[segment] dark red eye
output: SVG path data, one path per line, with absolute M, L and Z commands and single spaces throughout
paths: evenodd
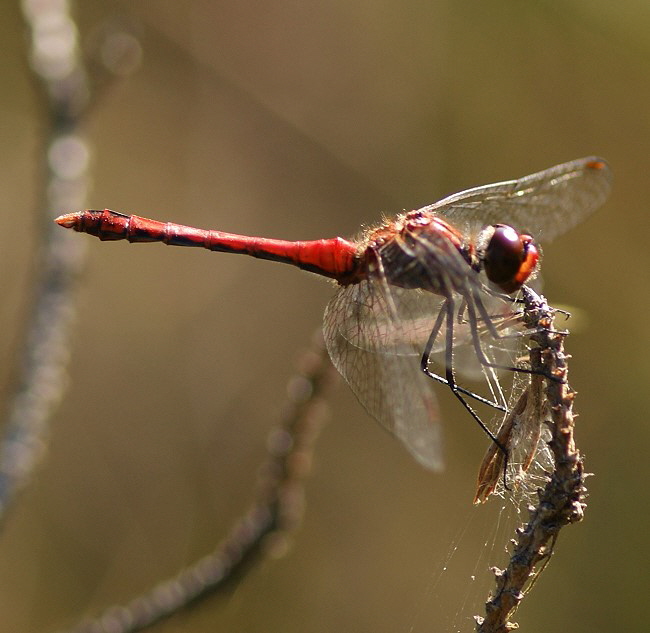
M 483 255 L 483 266 L 488 279 L 506 293 L 511 293 L 519 289 L 533 273 L 539 260 L 539 253 L 531 237 L 527 235 L 519 235 L 512 227 L 505 225 L 495 225 L 493 233 L 488 242 Z

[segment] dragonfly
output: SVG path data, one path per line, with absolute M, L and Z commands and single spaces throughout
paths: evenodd
M 476 412 L 474 400 L 507 413 L 507 397 L 501 387 L 497 373 L 504 368 L 517 372 L 532 372 L 513 360 L 525 347 L 525 333 L 516 293 L 539 274 L 542 242 L 552 240 L 578 224 L 605 201 L 611 187 L 611 173 L 606 160 L 593 156 L 564 163 L 519 179 L 476 187 L 454 194 L 425 207 L 400 214 L 362 232 L 357 239 L 332 238 L 307 241 L 289 241 L 200 229 L 107 210 L 92 210 L 63 214 L 55 220 L 59 225 L 106 240 L 127 240 L 131 242 L 162 242 L 169 245 L 201 247 L 214 251 L 233 253 L 289 264 L 336 281 L 337 290 L 325 309 L 323 331 L 330 358 L 368 413 L 403 443 L 412 456 L 427 469 L 438 470 L 443 467 L 440 412 L 432 381 L 446 385 L 507 458 L 506 448 Z M 460 385 L 457 376 L 482 377 L 488 390 L 483 396 Z

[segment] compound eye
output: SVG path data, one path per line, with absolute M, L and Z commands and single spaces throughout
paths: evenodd
M 505 225 L 495 225 L 493 233 L 485 249 L 483 257 L 483 266 L 488 279 L 506 293 L 510 293 L 519 289 L 535 270 L 539 259 L 539 254 L 530 235 L 519 235 L 512 227 Z

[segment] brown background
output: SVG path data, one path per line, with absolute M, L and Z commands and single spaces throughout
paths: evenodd
M 89 204 L 230 231 L 296 239 L 351 235 L 383 214 L 424 205 L 461 188 L 518 176 L 594 152 L 608 158 L 615 173 L 615 192 L 603 210 L 544 250 L 545 291 L 552 303 L 578 306 L 584 313 L 569 340 L 572 383 L 579 393 L 578 441 L 588 460 L 590 501 L 585 522 L 562 533 L 554 559 L 517 616 L 523 631 L 644 629 L 648 581 L 648 353 L 650 69 L 650 10 L 647 3 L 551 2 L 327 2 L 167 0 L 128 2 L 83 1 L 77 15 L 88 46 L 104 20 L 121 19 L 139 35 L 144 57 L 139 71 L 104 94 L 88 126 L 94 146 L 94 185 Z M 314 276 L 265 262 L 162 246 L 104 245 L 89 239 L 90 256 L 80 298 L 67 397 L 56 415 L 47 459 L 11 516 L 0 546 L 2 630 L 47 633 L 130 597 L 211 549 L 251 499 L 257 470 L 294 359 L 318 325 L 332 288 Z M 485 446 L 483 435 L 456 408 L 444 402 L 448 468 L 442 476 L 425 472 L 362 411 L 346 388 L 338 389 L 331 416 L 317 449 L 304 524 L 286 558 L 265 563 L 232 594 L 156 627 L 156 632 L 207 631 L 306 633 L 472 631 L 471 604 L 485 597 L 469 576 L 488 577 L 487 564 L 500 564 L 506 536 L 492 537 L 493 511 L 470 508 L 475 472 Z M 25 33 L 17 8 L 5 0 L 0 15 L 2 91 L 0 253 L 2 386 L 5 394 L 33 273 L 38 140 L 43 121 L 24 60 Z M 441 571 L 457 543 L 453 580 Z M 474 563 L 485 542 L 493 557 Z

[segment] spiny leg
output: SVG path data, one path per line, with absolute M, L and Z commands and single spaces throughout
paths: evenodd
M 428 368 L 429 361 L 433 345 L 439 333 L 443 321 L 448 313 L 447 305 L 451 300 L 446 298 L 444 304 L 439 313 L 422 355 L 421 360 L 421 369 L 427 376 L 441 383 L 451 387 L 448 379 L 432 372 Z M 454 382 L 454 389 L 461 393 L 493 408 L 505 412 L 507 411 L 506 407 L 496 402 L 490 400 L 458 385 Z M 453 312 L 453 304 L 452 306 L 452 314 Z
M 464 398 L 462 393 L 456 383 L 453 364 L 454 308 L 453 301 L 449 297 L 445 302 L 444 310 L 446 325 L 446 340 L 445 351 L 446 381 L 452 392 L 462 404 L 483 430 L 505 456 L 504 460 L 507 468 L 508 453 L 507 450 Z
M 527 368 L 503 365 L 490 361 L 486 356 L 480 343 L 478 330 L 476 325 L 478 321 L 476 313 L 477 308 L 481 318 L 488 329 L 492 337 L 496 340 L 509 338 L 509 336 L 501 335 L 496 328 L 481 299 L 477 291 L 472 289 L 472 300 L 467 300 L 468 315 L 470 323 L 470 329 L 473 343 L 477 357 L 482 365 L 495 369 L 503 370 L 534 375 L 540 375 L 556 382 L 564 382 L 564 380 L 558 377 L 550 375 L 540 370 L 535 370 Z

